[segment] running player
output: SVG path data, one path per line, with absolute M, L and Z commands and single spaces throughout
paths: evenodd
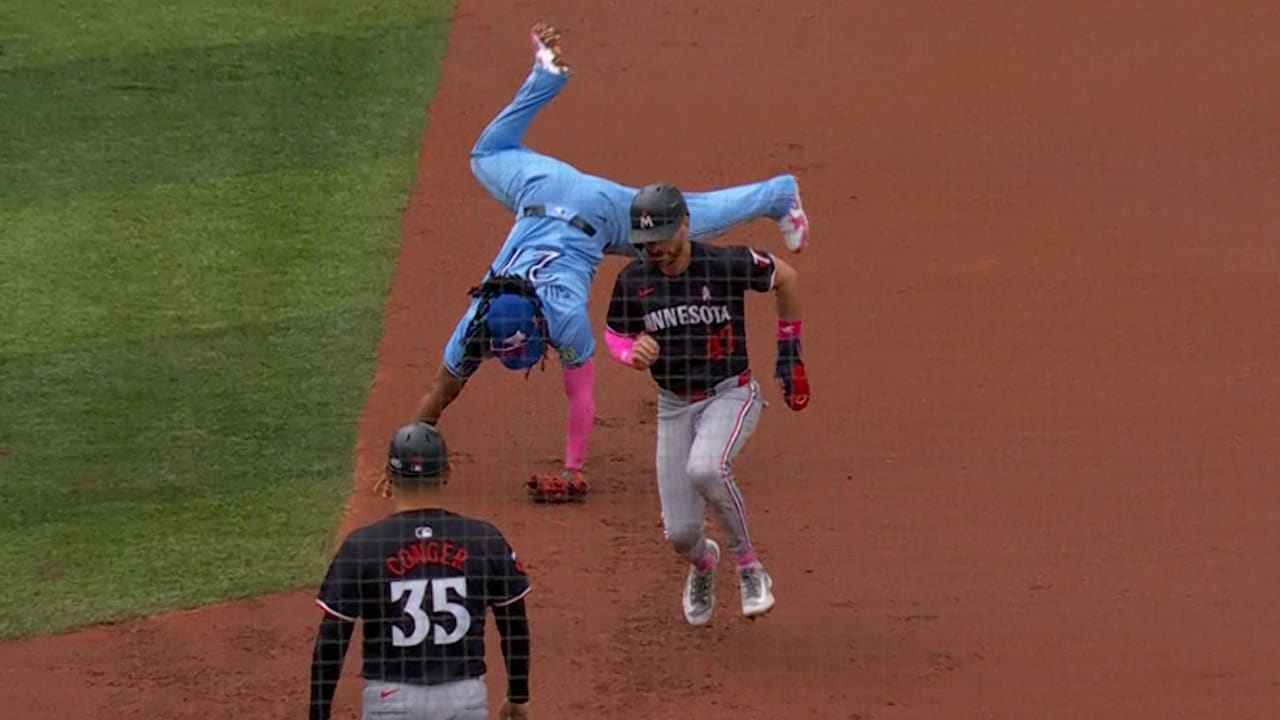
M 622 269 L 616 278 L 606 320 L 606 341 L 612 356 L 625 365 L 650 373 L 658 387 L 656 471 L 665 535 L 675 551 L 691 563 L 682 599 L 686 621 L 697 626 L 709 621 L 715 603 L 713 576 L 721 555 L 719 545 L 704 534 L 704 510 L 708 504 L 736 559 L 743 615 L 754 618 L 773 607 L 772 579 L 753 549 L 745 506 L 731 470 L 732 461 L 754 429 L 765 404 L 749 368 L 745 320 L 745 292 L 775 292 L 778 315 L 778 351 L 775 375 L 789 408 L 799 412 L 809 403 L 809 385 L 800 353 L 801 322 L 795 269 L 770 254 L 742 246 L 719 246 L 688 241 L 689 210 L 682 192 L 670 185 L 662 184 L 643 187 L 631 211 L 633 228 L 645 230 L 632 236 L 645 254 Z
M 442 436 L 428 424 L 414 422 L 397 430 L 390 444 L 385 479 L 397 510 L 378 522 L 357 529 L 345 539 L 330 566 L 315 601 L 324 614 L 317 633 L 311 670 L 310 719 L 328 720 L 333 696 L 356 621 L 363 620 L 363 717 L 408 720 L 488 720 L 484 636 L 485 612 L 491 606 L 501 638 L 508 679 L 507 695 L 500 711 L 500 718 L 525 719 L 529 697 L 530 640 L 524 599 L 531 589 L 524 567 L 500 531 L 488 522 L 451 512 L 439 506 L 440 494 L 449 477 L 447 450 Z

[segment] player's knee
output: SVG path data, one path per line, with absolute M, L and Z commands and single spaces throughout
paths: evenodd
M 689 459 L 686 468 L 686 475 L 694 487 L 702 488 L 714 483 L 718 483 L 723 476 L 727 473 L 727 469 L 723 467 L 718 457 L 708 456 L 694 456 Z
M 668 542 L 676 553 L 682 556 L 688 556 L 700 540 L 704 530 L 699 526 L 690 524 L 667 528 L 665 535 Z

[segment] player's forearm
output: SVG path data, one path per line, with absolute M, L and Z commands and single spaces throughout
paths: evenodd
M 455 377 L 445 368 L 441 366 L 431 387 L 425 395 L 421 398 L 416 416 L 416 420 L 434 425 L 438 423 L 440 416 L 444 410 L 460 393 L 464 384 L 463 380 Z
M 352 624 L 325 617 L 319 625 L 313 655 L 311 670 L 309 717 L 312 720 L 329 720 L 332 701 L 342 670 L 344 660 L 353 629 Z
M 612 358 L 618 362 L 629 367 L 632 363 L 632 352 L 636 342 L 636 338 L 615 332 L 612 328 L 606 327 L 605 335 L 607 348 Z
M 782 261 L 777 261 L 778 266 L 774 289 L 778 316 L 779 321 L 801 321 L 801 309 L 798 275 L 795 270 Z
M 529 700 L 529 680 L 531 660 L 531 640 L 524 600 L 520 600 L 510 605 L 495 609 L 495 617 L 508 677 L 508 691 L 507 696 L 512 702 L 523 703 Z

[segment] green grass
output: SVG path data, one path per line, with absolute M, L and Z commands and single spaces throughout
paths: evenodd
M 319 1 L 115 3 L 18 1 L 0 10 L 0 324 L 0 569 L 0 638 L 50 631 L 317 582 L 327 560 L 335 523 L 350 486 L 356 420 L 372 375 L 375 347 L 429 101 L 443 54 L 452 2 L 393 0 L 357 4 Z

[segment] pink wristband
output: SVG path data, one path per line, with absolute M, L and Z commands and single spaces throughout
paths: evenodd
M 635 343 L 635 339 L 617 333 L 606 327 L 605 337 L 607 346 L 612 357 L 619 362 L 625 365 L 631 365 L 631 359 L 632 349 Z
M 777 336 L 779 340 L 797 339 L 801 336 L 802 324 L 802 320 L 778 320 L 777 325 Z

